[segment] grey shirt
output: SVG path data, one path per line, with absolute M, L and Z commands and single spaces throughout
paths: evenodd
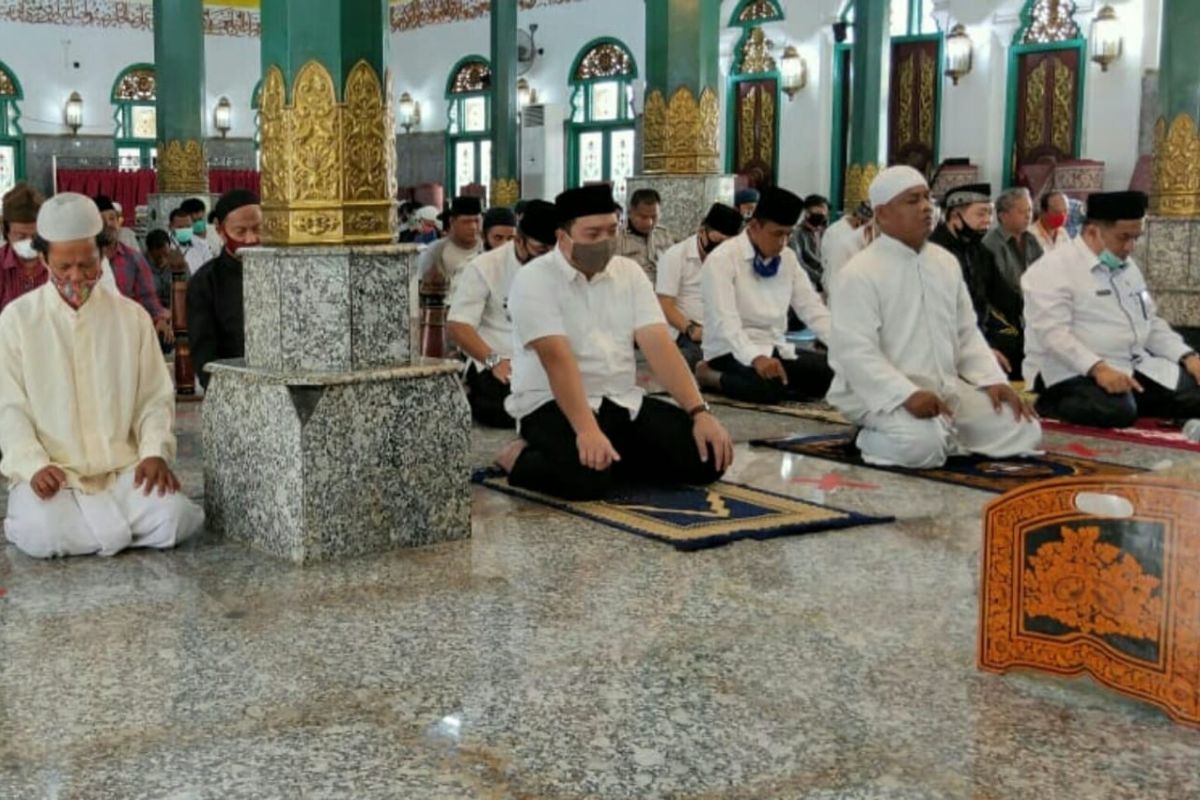
M 982 243 L 992 254 L 999 273 L 1005 282 L 1016 292 L 1021 292 L 1021 277 L 1029 267 L 1043 255 L 1043 250 L 1036 237 L 1027 231 L 1023 231 L 1017 236 L 1010 235 L 1001 227 L 995 227 L 984 236 Z

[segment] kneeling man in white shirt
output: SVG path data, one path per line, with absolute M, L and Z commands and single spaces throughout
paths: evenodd
M 708 409 L 671 335 L 646 273 L 635 261 L 615 255 L 618 219 L 609 185 L 571 189 L 555 199 L 561 225 L 556 249 L 519 270 L 508 297 L 514 332 L 512 392 L 505 406 L 519 424 L 520 437 L 496 457 L 512 485 L 572 500 L 600 499 L 617 483 L 706 485 L 718 479 L 733 460 L 732 439 Z M 637 383 L 635 345 L 640 349 L 659 383 L 666 389 L 678 405 L 647 397 Z
M 180 493 L 180 483 L 167 464 L 175 455 L 173 387 L 152 322 L 140 305 L 99 284 L 102 267 L 98 237 L 104 226 L 94 201 L 79 194 L 61 193 L 45 203 L 38 216 L 36 246 L 50 271 L 50 282 L 9 305 L 0 317 L 0 469 L 9 482 L 10 496 L 4 527 L 7 539 L 25 553 L 38 558 L 91 554 L 112 555 L 128 547 L 170 548 L 194 534 L 203 526 L 204 512 Z
M 827 399 L 861 429 L 856 440 L 864 460 L 871 464 L 917 468 L 939 467 L 952 455 L 976 453 L 999 459 L 1032 453 L 1040 448 L 1041 428 L 1031 409 L 1011 387 L 980 330 L 958 261 L 948 251 L 927 241 L 933 228 L 933 207 L 925 177 L 909 166 L 886 168 L 870 185 L 870 199 L 881 234 L 867 249 L 853 258 L 836 278 L 832 293 L 830 357 L 836 376 Z
M 703 272 L 702 289 L 706 325 L 703 346 L 705 360 L 695 370 L 701 384 L 742 402 L 776 404 L 786 399 L 819 399 L 825 396 L 833 376 L 824 352 L 798 349 L 786 340 L 789 306 L 823 343 L 828 341 L 830 327 L 828 311 L 788 243 L 803 210 L 803 200 L 791 192 L 773 187 L 764 189 L 746 230 L 717 249 L 707 261 Z

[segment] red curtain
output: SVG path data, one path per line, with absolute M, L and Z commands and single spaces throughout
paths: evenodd
M 220 195 L 232 190 L 239 189 L 249 190 L 260 196 L 261 176 L 260 172 L 256 170 L 222 169 L 209 169 L 209 187 L 211 194 Z
M 154 170 L 144 169 L 133 171 L 123 171 L 112 168 L 100 169 L 60 169 L 57 173 L 56 192 L 75 192 L 92 197 L 103 194 L 122 205 L 126 227 L 131 227 L 136 221 L 136 207 L 147 204 L 149 195 L 156 191 L 156 174 Z

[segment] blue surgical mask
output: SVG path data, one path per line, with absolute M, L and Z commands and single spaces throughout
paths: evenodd
M 781 262 L 781 254 L 767 260 L 756 248 L 753 263 L 753 268 L 756 274 L 764 278 L 771 278 L 777 275 Z
M 1126 263 L 1106 248 L 1098 256 L 1099 262 L 1111 271 L 1116 271 L 1125 267 Z

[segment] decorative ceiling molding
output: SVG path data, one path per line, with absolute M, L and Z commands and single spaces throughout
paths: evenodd
M 153 30 L 152 6 L 150 0 L 0 0 L 0 21 L 80 27 L 125 28 Z M 392 0 L 391 27 L 394 32 L 410 31 L 428 26 L 473 20 L 486 16 L 490 10 L 490 0 Z M 245 0 L 230 0 L 223 5 L 220 0 L 206 1 L 204 12 L 204 27 L 206 35 L 244 37 L 261 36 L 261 22 L 256 3 Z M 519 0 L 520 10 L 578 2 L 583 0 Z

